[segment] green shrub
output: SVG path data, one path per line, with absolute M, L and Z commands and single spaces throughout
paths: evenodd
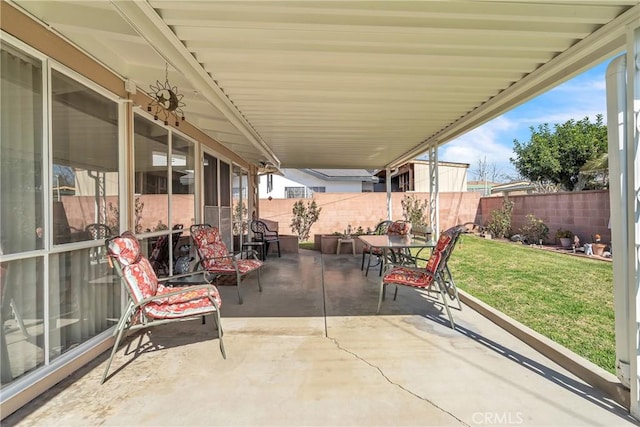
M 522 236 L 525 242 L 532 244 L 536 244 L 547 239 L 548 235 L 549 229 L 543 221 L 532 214 L 528 214 L 526 217 L 526 221 L 524 225 L 519 229 L 519 232 Z
M 497 238 L 506 238 L 510 236 L 512 214 L 514 203 L 505 197 L 503 203 L 502 208 L 491 211 L 491 217 L 486 227 L 491 234 L 493 236 Z
M 573 238 L 574 235 L 572 231 L 568 230 L 558 229 L 558 231 L 556 233 L 556 237 L 559 238 Z
M 320 213 L 322 209 L 318 207 L 316 201 L 307 202 L 306 207 L 302 199 L 294 203 L 294 205 L 292 209 L 293 215 L 290 225 L 292 231 L 297 234 L 300 240 L 304 241 L 308 240 L 311 227 L 319 218 Z
M 429 212 L 429 205 L 427 200 L 419 200 L 417 196 L 413 195 L 405 195 L 402 200 L 401 203 L 403 211 L 403 216 L 406 221 L 410 222 L 413 226 L 422 225 L 428 225 L 427 213 Z

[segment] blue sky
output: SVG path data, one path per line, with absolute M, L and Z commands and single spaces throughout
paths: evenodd
M 500 174 L 516 175 L 515 170 L 509 159 L 513 155 L 513 140 L 517 139 L 520 143 L 529 141 L 531 134 L 529 127 L 548 123 L 553 130 L 553 125 L 565 122 L 570 119 L 580 120 L 587 116 L 594 122 L 597 114 L 602 114 L 606 121 L 605 72 L 611 58 L 566 82 L 474 130 L 442 146 L 439 152 L 439 160 L 470 163 L 468 180 L 476 179 L 472 171 L 477 170 L 478 160 L 485 157 L 488 164 L 494 163 Z

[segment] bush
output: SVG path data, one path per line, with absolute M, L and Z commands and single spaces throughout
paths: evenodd
M 536 244 L 547 239 L 549 229 L 544 222 L 540 219 L 529 213 L 526 217 L 526 221 L 524 225 L 520 228 L 519 232 L 522 236 L 524 241 L 530 244 Z
M 568 230 L 558 229 L 558 231 L 556 233 L 556 237 L 559 238 L 573 238 L 574 235 L 572 231 Z
M 403 211 L 403 215 L 404 219 L 412 224 L 412 226 L 423 225 L 427 225 L 428 221 L 426 216 L 429 211 L 429 205 L 427 200 L 420 201 L 417 196 L 411 195 L 405 195 L 402 200 L 401 203 Z
M 291 230 L 296 233 L 301 241 L 307 241 L 308 239 L 311 227 L 319 218 L 322 208 L 318 208 L 316 201 L 307 202 L 306 207 L 302 200 L 298 200 L 294 205 L 292 209 L 293 213 L 293 217 L 290 224 Z
M 493 236 L 497 238 L 507 238 L 510 234 L 512 214 L 514 203 L 505 197 L 502 208 L 491 211 L 491 218 L 486 227 L 491 234 Z

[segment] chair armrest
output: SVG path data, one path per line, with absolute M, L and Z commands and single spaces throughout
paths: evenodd
M 217 291 L 216 287 L 211 284 L 205 284 L 201 285 L 197 285 L 181 287 L 174 291 L 168 292 L 161 295 L 156 295 L 143 299 L 136 304 L 137 307 L 142 307 L 147 304 L 156 300 L 164 299 L 169 297 L 178 295 L 200 289 L 207 289 L 214 292 Z
M 160 283 L 169 281 L 173 280 L 192 276 L 200 274 L 203 274 L 203 271 L 192 271 L 194 272 L 190 272 L 171 276 L 160 278 L 158 278 L 158 282 Z

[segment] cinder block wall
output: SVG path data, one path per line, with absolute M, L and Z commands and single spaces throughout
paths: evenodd
M 343 232 L 350 224 L 354 231 L 360 226 L 366 231 L 367 227 L 372 229 L 381 221 L 387 219 L 387 193 L 315 193 L 314 198 L 321 209 L 319 221 L 312 226 L 310 241 L 314 234 L 330 234 L 336 232 Z M 441 193 L 439 201 L 440 205 L 440 228 L 445 229 L 458 223 L 471 222 L 476 222 L 477 218 L 480 197 L 479 193 L 465 192 L 456 193 Z M 260 199 L 260 217 L 278 222 L 280 234 L 293 234 L 290 227 L 293 204 L 299 199 Z M 392 193 L 392 219 L 403 219 L 401 202 L 406 193 Z M 429 193 L 409 193 L 428 201 Z
M 611 232 L 609 228 L 610 208 L 609 194 L 607 190 L 597 191 L 569 192 L 515 196 L 510 196 L 509 199 L 515 203 L 512 216 L 512 230 L 515 234 L 526 221 L 526 216 L 530 213 L 543 220 L 549 228 L 548 244 L 556 243 L 555 233 L 559 228 L 568 229 L 579 236 L 582 243 L 591 242 L 594 234 L 600 234 L 603 242 L 608 243 L 611 238 Z M 479 215 L 480 223 L 484 225 L 490 220 L 491 211 L 502 207 L 503 198 L 493 197 L 480 198 Z
M 509 196 L 514 203 L 512 222 L 512 229 L 515 233 L 524 224 L 527 214 L 532 214 L 544 221 L 549 228 L 548 244 L 556 243 L 555 232 L 560 228 L 569 229 L 580 237 L 581 242 L 590 242 L 596 233 L 600 234 L 603 242 L 610 242 L 611 231 L 608 227 L 610 207 L 608 190 L 592 191 Z M 359 226 L 373 228 L 380 221 L 387 218 L 386 193 L 316 193 L 314 197 L 318 206 L 322 208 L 319 221 L 312 226 L 310 241 L 314 234 L 330 234 L 334 232 L 343 232 L 350 223 L 354 231 Z M 454 225 L 469 222 L 486 225 L 490 218 L 492 210 L 499 209 L 503 201 L 503 197 L 480 197 L 479 193 L 468 192 L 440 193 L 440 229 L 442 230 Z M 297 199 L 260 199 L 260 217 L 277 222 L 281 234 L 293 234 L 290 227 L 292 216 L 292 208 Z M 401 202 L 406 193 L 392 193 L 392 219 L 403 219 Z M 422 199 L 428 200 L 429 193 L 411 193 Z

